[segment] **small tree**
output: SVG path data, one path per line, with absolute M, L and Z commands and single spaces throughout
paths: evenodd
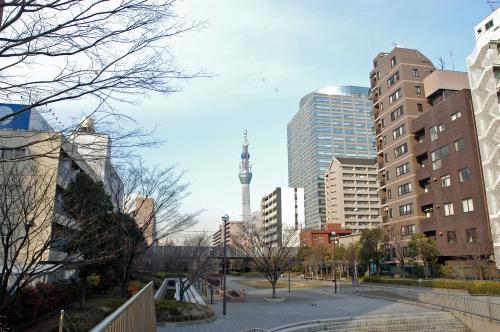
M 184 301 L 185 293 L 194 283 L 205 278 L 214 268 L 214 260 L 210 252 L 210 238 L 206 233 L 201 233 L 186 238 L 184 241 L 184 247 L 176 247 L 172 246 L 169 255 L 170 256 L 165 266 L 166 270 L 175 274 L 179 287 L 179 295 L 180 301 Z
M 357 243 L 351 243 L 346 247 L 343 258 L 346 263 L 348 267 L 352 272 L 353 279 L 354 281 L 355 275 L 354 270 L 355 272 L 356 266 L 356 265 L 358 261 L 359 253 L 359 242 Z
M 377 228 L 378 229 L 364 229 L 361 233 L 360 239 L 359 256 L 361 263 L 369 266 L 368 270 L 370 274 L 371 265 L 370 267 L 371 262 L 376 262 L 377 266 L 377 274 L 380 268 L 379 263 L 383 256 L 382 243 L 383 245 L 383 237 L 382 230 Z
M 415 262 L 418 260 L 422 261 L 424 268 L 425 279 L 428 277 L 429 271 L 433 263 L 435 263 L 439 255 L 439 251 L 435 240 L 427 237 L 423 233 L 419 233 L 412 236 L 409 243 L 409 255 Z
M 310 247 L 305 256 L 305 261 L 308 267 L 308 270 L 311 270 L 316 277 L 317 277 L 319 271 L 328 253 L 326 249 L 323 245 L 317 245 L 312 247 Z
M 397 232 L 392 240 L 391 238 L 390 246 L 392 249 L 392 254 L 397 261 L 401 269 L 402 273 L 402 277 L 405 278 L 406 276 L 406 263 L 408 256 L 408 240 L 402 235 Z
M 240 250 L 247 256 L 251 257 L 256 269 L 270 282 L 272 289 L 272 297 L 276 298 L 276 284 L 282 272 L 287 270 L 291 257 L 295 256 L 296 252 L 297 237 L 296 230 L 292 228 L 287 228 L 283 229 L 280 240 L 273 242 L 266 240 L 264 229 L 251 222 L 243 223 L 242 234 L 236 241 L 236 247 Z

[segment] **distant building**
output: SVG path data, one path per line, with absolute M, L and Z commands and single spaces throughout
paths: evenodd
M 283 234 L 286 232 L 291 232 L 295 233 L 293 241 L 294 246 L 298 246 L 299 242 L 298 234 L 304 223 L 304 188 L 282 188 L 278 187 L 271 193 L 265 196 L 261 200 L 261 227 L 264 233 L 264 240 L 266 244 L 271 244 L 282 245 Z
M 366 87 L 350 86 L 332 86 L 308 94 L 301 99 L 299 111 L 292 118 L 287 127 L 288 167 L 289 187 L 304 188 L 305 192 L 305 228 L 319 229 L 326 224 L 326 215 L 324 189 L 324 175 L 333 157 L 352 158 L 375 158 L 373 147 L 374 138 L 372 130 L 371 108 L 372 104 L 368 97 L 370 89 Z
M 332 223 L 337 223 L 341 224 L 343 229 L 350 229 L 354 233 L 359 233 L 364 229 L 372 229 L 380 226 L 381 222 L 380 209 L 380 205 L 378 193 L 377 169 L 375 159 L 343 158 L 338 157 L 333 159 L 325 175 L 325 191 L 327 224 Z
M 243 222 L 239 221 L 228 221 L 226 224 L 226 244 L 230 246 L 234 246 L 243 234 Z M 212 246 L 222 246 L 224 242 L 224 223 L 219 224 L 219 230 L 213 234 L 212 239 Z
M 352 230 L 347 230 L 342 228 L 341 224 L 335 223 L 330 223 L 326 225 L 325 229 L 314 230 L 308 229 L 302 230 L 300 233 L 300 246 L 303 247 L 303 246 L 312 247 L 320 245 L 327 247 L 332 247 L 333 239 L 332 232 L 336 233 L 335 237 L 340 237 L 352 234 Z
M 418 231 L 436 240 L 442 260 L 461 259 L 466 255 L 488 256 L 493 253 L 486 201 L 477 136 L 467 74 L 463 72 L 436 70 L 423 80 L 425 93 L 430 109 L 411 122 L 410 131 L 413 137 L 412 148 L 416 162 L 415 168 L 407 171 L 414 176 L 417 183 L 417 188 L 411 188 L 411 182 L 401 181 L 393 190 L 393 197 L 403 197 L 413 192 L 418 196 L 415 214 L 425 215 L 418 227 Z M 404 231 L 387 226 L 388 235 Z
M 133 210 L 132 214 L 139 228 L 143 230 L 143 234 L 148 245 L 156 244 L 158 239 L 155 208 L 155 202 L 153 198 L 149 197 L 148 198 L 142 197 L 136 197 L 134 203 Z
M 488 209 L 490 228 L 497 268 L 500 268 L 500 157 L 500 103 L 498 97 L 500 93 L 500 56 L 499 52 L 500 46 L 500 9 L 497 9 L 474 27 L 474 33 L 476 37 L 476 45 L 472 53 L 467 59 L 475 121 L 478 137 L 478 142 L 482 164 L 482 171 L 484 176 L 485 192 Z

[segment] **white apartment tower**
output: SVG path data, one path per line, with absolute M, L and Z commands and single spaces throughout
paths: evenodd
M 283 188 L 277 187 L 274 191 L 262 198 L 261 203 L 261 212 L 260 225 L 264 232 L 264 239 L 267 244 L 273 244 L 282 245 L 282 233 L 293 230 L 295 233 L 295 238 L 293 242 L 294 246 L 299 246 L 298 235 L 304 224 L 305 219 L 304 210 L 304 188 Z
M 497 268 L 500 268 L 500 9 L 497 9 L 474 27 L 474 33 L 476 37 L 476 46 L 472 53 L 467 59 L 470 84 L 482 166 L 492 239 Z

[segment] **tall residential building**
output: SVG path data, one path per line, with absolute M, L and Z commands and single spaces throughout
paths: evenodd
M 156 220 L 156 215 L 155 202 L 154 198 L 150 197 L 145 197 L 139 196 L 134 199 L 133 209 L 131 213 L 135 220 L 138 226 L 143 232 L 144 237 L 147 245 L 156 245 L 158 240 L 158 232 Z
M 370 73 L 371 93 L 375 125 L 377 156 L 380 189 L 379 193 L 382 209 L 382 224 L 385 229 L 393 228 L 397 230 L 403 230 L 404 234 L 413 233 L 419 230 L 419 221 L 424 220 L 424 213 L 418 209 L 417 194 L 414 188 L 418 185 L 415 175 L 416 165 L 411 129 L 411 122 L 429 108 L 424 94 L 423 79 L 435 69 L 431 61 L 416 49 L 395 48 L 389 53 L 380 53 L 373 59 L 373 69 Z
M 417 163 L 415 173 L 418 186 L 412 190 L 418 195 L 417 212 L 426 214 L 418 230 L 427 236 L 435 238 L 442 260 L 463 259 L 466 255 L 487 256 L 492 254 L 492 247 L 481 166 L 476 129 L 467 73 L 463 72 L 436 70 L 424 79 L 424 88 L 430 109 L 411 122 L 411 132 L 414 136 L 413 149 Z M 398 186 L 398 196 L 413 189 L 407 184 L 403 183 Z
M 500 9 L 497 9 L 474 27 L 474 33 L 476 37 L 476 45 L 474 50 L 467 60 L 473 105 L 481 158 L 490 224 L 490 228 L 497 268 L 500 268 L 500 101 L 499 97 L 500 93 Z
M 248 145 L 247 132 L 245 129 L 242 149 L 240 167 L 239 178 L 242 185 L 242 218 L 243 222 L 250 222 L 251 220 L 250 192 L 250 187 L 249 187 L 252 177 L 251 166 L 249 162 L 250 155 L 248 149 Z
M 325 175 L 325 187 L 326 209 L 327 224 L 334 223 L 340 224 L 343 229 L 352 230 L 352 233 L 359 233 L 364 229 L 372 229 L 380 226 L 381 222 L 380 209 L 380 203 L 378 195 L 378 184 L 377 177 L 378 173 L 375 159 L 339 158 L 333 158 L 333 159 Z
M 264 240 L 266 244 L 279 245 L 283 244 L 283 234 L 288 237 L 289 232 L 293 232 L 293 239 L 286 241 L 295 246 L 299 246 L 299 233 L 304 223 L 304 188 L 283 188 L 277 187 L 274 191 L 262 198 L 261 203 L 261 221 L 260 226 L 264 233 Z
M 299 110 L 288 124 L 287 130 L 288 158 L 288 175 L 290 187 L 304 188 L 305 194 L 305 228 L 318 229 L 326 226 L 326 213 L 324 191 L 324 175 L 333 157 L 352 158 L 374 158 L 373 144 L 374 138 L 372 133 L 371 102 L 368 98 L 369 88 L 354 86 L 332 86 L 308 94 L 301 99 Z

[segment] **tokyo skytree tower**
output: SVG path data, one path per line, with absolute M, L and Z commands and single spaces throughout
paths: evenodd
M 248 131 L 244 130 L 243 135 L 243 141 L 241 157 L 239 177 L 240 181 L 242 185 L 242 222 L 251 222 L 250 191 L 249 185 L 251 181 L 252 177 L 251 166 L 249 162 L 250 156 L 248 150 L 248 145 L 247 132 Z

